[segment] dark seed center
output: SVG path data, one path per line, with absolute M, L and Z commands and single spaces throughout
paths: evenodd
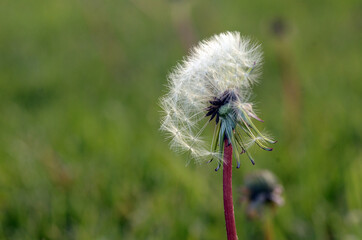
M 235 92 L 231 90 L 227 90 L 219 97 L 214 97 L 213 100 L 209 101 L 209 102 L 211 105 L 207 108 L 206 109 L 207 112 L 205 117 L 211 116 L 209 121 L 212 121 L 216 116 L 216 124 L 218 124 L 220 118 L 220 110 L 222 110 L 221 112 L 226 112 L 224 111 L 228 109 L 219 109 L 221 108 L 230 102 L 235 101 L 236 101 L 237 97 L 236 93 Z

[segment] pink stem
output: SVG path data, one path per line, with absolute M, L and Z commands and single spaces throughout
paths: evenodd
M 223 190 L 224 210 L 226 227 L 227 237 L 228 240 L 236 240 L 238 239 L 236 231 L 234 212 L 232 193 L 232 145 L 227 143 L 229 142 L 228 141 L 226 137 L 225 139 L 224 146 L 224 152 L 223 175 Z

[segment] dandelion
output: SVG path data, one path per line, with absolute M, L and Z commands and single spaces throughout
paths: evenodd
M 252 44 L 250 40 L 242 37 L 236 32 L 226 32 L 202 42 L 192 50 L 190 55 L 182 63 L 177 65 L 173 72 L 169 75 L 169 92 L 161 100 L 161 106 L 164 112 L 164 116 L 162 120 L 161 129 L 167 132 L 171 140 L 171 148 L 179 152 L 188 152 L 197 163 L 203 160 L 217 159 L 219 168 L 222 162 L 224 138 L 235 148 L 234 155 L 237 161 L 237 167 L 240 166 L 239 153 L 245 153 L 254 165 L 254 161 L 249 153 L 248 149 L 255 143 L 264 150 L 272 151 L 265 143 L 276 143 L 262 134 L 256 127 L 251 119 L 262 121 L 254 112 L 253 105 L 250 101 L 250 86 L 256 82 L 262 60 L 262 56 L 259 45 Z M 215 119 L 215 130 L 211 143 L 207 143 L 203 137 L 205 127 Z
M 264 207 L 269 207 L 273 209 L 284 204 L 284 200 L 281 196 L 283 191 L 283 187 L 279 184 L 275 176 L 270 171 L 264 170 L 260 170 L 246 176 L 244 181 L 244 185 L 242 188 L 242 196 L 241 201 L 246 203 L 247 207 L 246 212 L 249 218 L 256 218 L 262 216 L 263 214 Z
M 169 91 L 161 100 L 161 104 L 164 114 L 160 128 L 169 134 L 171 148 L 179 152 L 188 152 L 196 162 L 217 160 L 216 172 L 223 165 L 224 197 L 224 205 L 228 239 L 237 239 L 236 233 L 232 199 L 231 178 L 232 155 L 234 151 L 238 169 L 240 165 L 240 154 L 245 153 L 253 164 L 255 163 L 249 152 L 249 148 L 255 144 L 265 150 L 272 151 L 266 144 L 276 142 L 265 136 L 257 129 L 252 120 L 262 121 L 254 112 L 253 105 L 250 101 L 251 87 L 257 80 L 262 60 L 262 54 L 260 50 L 260 45 L 253 44 L 249 39 L 240 36 L 239 32 L 227 32 L 214 36 L 207 40 L 203 41 L 193 48 L 190 54 L 182 63 L 177 65 L 173 72 L 169 76 Z M 207 125 L 214 125 L 214 133 L 212 138 L 205 139 Z

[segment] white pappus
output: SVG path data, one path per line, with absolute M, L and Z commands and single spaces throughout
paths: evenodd
M 253 111 L 253 104 L 249 102 L 252 84 L 256 82 L 262 61 L 262 54 L 260 50 L 260 45 L 253 44 L 248 38 L 241 37 L 239 32 L 225 32 L 203 41 L 191 50 L 190 55 L 177 65 L 173 71 L 168 77 L 168 93 L 160 99 L 160 104 L 163 110 L 163 116 L 160 129 L 168 133 L 171 148 L 179 152 L 187 151 L 197 163 L 203 160 L 218 159 L 218 170 L 222 162 L 223 144 L 226 140 L 234 147 L 234 155 L 240 167 L 239 154 L 246 153 L 254 165 L 253 160 L 248 152 L 248 148 L 254 143 L 266 150 L 273 150 L 266 146 L 266 142 L 273 143 L 277 142 L 262 135 L 252 122 L 252 118 L 261 121 Z M 213 139 L 203 139 L 203 134 L 206 127 L 214 118 L 216 122 Z

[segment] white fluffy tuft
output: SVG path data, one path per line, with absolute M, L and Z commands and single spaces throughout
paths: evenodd
M 210 105 L 209 101 L 223 94 L 226 90 L 233 89 L 237 91 L 240 97 L 238 101 L 241 106 L 246 104 L 250 94 L 250 86 L 257 81 L 258 71 L 262 62 L 262 54 L 260 50 L 260 45 L 253 44 L 249 39 L 240 36 L 239 32 L 226 32 L 214 36 L 207 40 L 201 42 L 192 50 L 190 54 L 182 63 L 177 65 L 174 70 L 169 76 L 169 93 L 164 96 L 161 100 L 161 106 L 163 110 L 163 116 L 161 125 L 161 129 L 167 132 L 170 139 L 171 146 L 174 150 L 182 152 L 188 151 L 195 160 L 198 161 L 207 158 L 218 156 L 219 154 L 209 149 L 209 145 L 205 143 L 202 138 L 202 134 L 208 121 L 205 117 L 205 109 Z

